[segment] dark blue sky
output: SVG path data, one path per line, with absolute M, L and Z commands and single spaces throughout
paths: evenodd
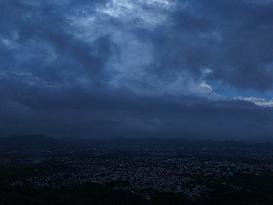
M 100 137 L 125 136 L 132 137 L 149 136 L 230 139 L 273 139 L 273 0 L 267 0 L 57 0 L 0 0 L 0 135 L 44 133 L 51 136 Z

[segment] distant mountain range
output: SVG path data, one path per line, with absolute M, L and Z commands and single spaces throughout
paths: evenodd
M 11 137 L 0 138 L 0 149 L 9 150 L 36 150 L 41 151 L 50 150 L 54 151 L 55 150 L 72 149 L 83 150 L 95 148 L 117 149 L 120 150 L 137 150 L 141 149 L 150 150 L 181 150 L 179 149 L 188 150 L 202 149 L 217 150 L 240 150 L 244 149 L 269 150 L 273 149 L 273 143 L 248 143 L 237 141 L 224 141 L 202 140 L 169 139 L 147 138 L 130 138 L 118 137 L 106 139 L 89 139 L 67 138 L 62 138 L 58 139 L 52 138 L 42 135 L 16 135 Z

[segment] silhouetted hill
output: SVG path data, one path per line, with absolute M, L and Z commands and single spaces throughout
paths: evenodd
M 0 139 L 0 148 L 4 149 L 19 150 L 54 150 L 58 149 L 62 147 L 62 143 L 59 140 L 41 135 L 13 135 L 15 136 L 11 136 L 4 138 Z
M 224 150 L 254 150 L 252 149 L 259 150 L 264 150 L 264 151 L 273 149 L 273 143 L 260 143 L 239 141 L 225 140 L 220 141 L 212 140 L 195 140 L 175 138 L 142 138 L 136 138 L 116 137 L 113 138 L 103 139 L 62 139 L 68 144 L 75 146 L 79 146 L 83 148 L 88 147 L 106 147 L 114 149 L 123 149 L 127 150 L 134 149 L 159 150 L 215 150 L 215 151 L 219 150 L 223 151 Z
M 190 140 L 174 138 L 167 139 L 153 138 L 130 138 L 118 137 L 105 139 L 93 138 L 88 139 L 74 138 L 64 138 L 56 139 L 48 137 L 41 135 L 17 135 L 4 138 L 0 138 L 0 149 L 17 150 L 57 150 L 61 149 L 74 150 L 86 150 L 95 148 L 127 150 L 139 150 L 143 149 L 152 151 L 153 150 L 222 150 L 220 151 L 229 150 L 258 150 L 265 151 L 273 149 L 273 143 L 249 143 L 237 141 L 224 141 L 202 140 Z

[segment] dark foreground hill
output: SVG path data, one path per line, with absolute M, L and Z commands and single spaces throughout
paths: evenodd
M 29 188 L 5 188 L 0 190 L 0 205 L 15 205 L 19 204 L 24 205 L 76 205 L 74 204 L 83 205 L 93 204 L 96 205 L 162 205 L 177 205 L 181 204 L 186 205 L 194 205 L 191 201 L 184 197 L 183 194 L 165 193 L 155 193 L 151 199 L 148 199 L 138 194 L 133 193 L 128 191 L 123 191 L 113 190 L 104 185 L 94 184 L 84 184 L 68 188 L 60 189 L 45 189 L 41 190 Z

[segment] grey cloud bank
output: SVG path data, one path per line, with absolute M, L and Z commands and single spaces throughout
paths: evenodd
M 273 131 L 273 111 L 270 103 L 273 96 L 273 54 L 273 1 L 215 0 L 190 1 L 160 0 L 126 0 L 82 1 L 70 0 L 55 1 L 13 0 L 0 0 L 0 135 L 40 133 L 56 136 L 103 137 L 120 136 L 140 136 L 229 139 L 271 139 Z

